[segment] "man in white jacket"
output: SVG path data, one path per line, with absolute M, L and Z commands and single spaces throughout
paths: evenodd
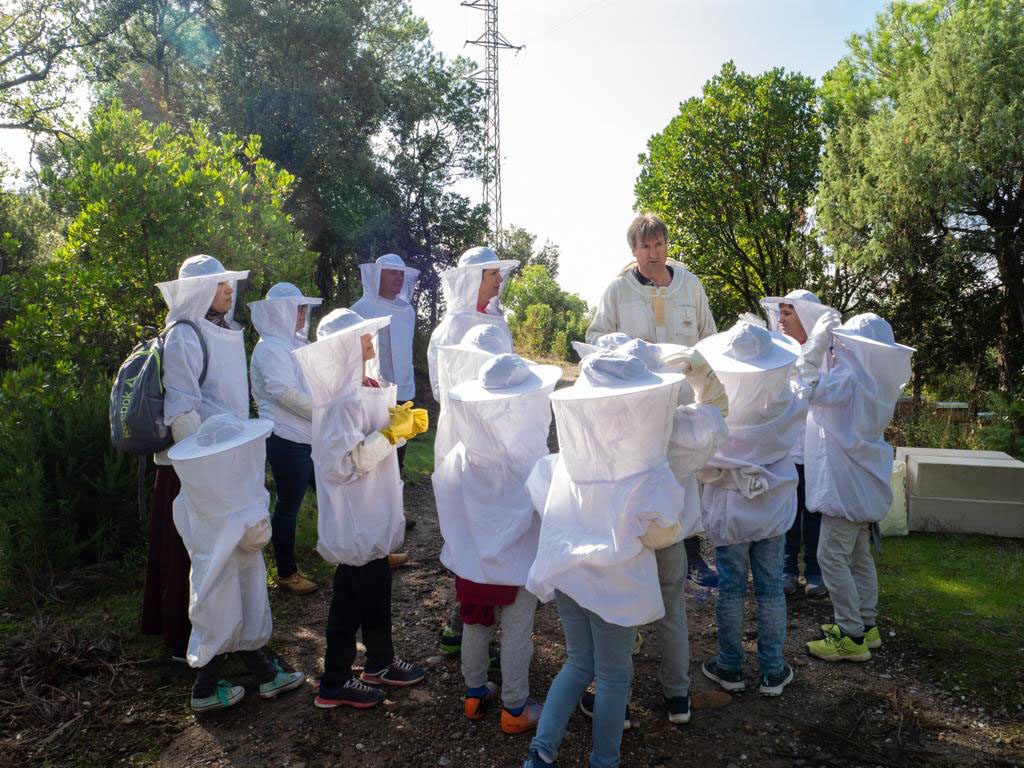
M 604 335 L 618 332 L 652 343 L 666 342 L 691 347 L 704 338 L 717 332 L 705 292 L 698 278 L 676 261 L 667 259 L 668 235 L 666 224 L 653 214 L 647 213 L 636 217 L 627 231 L 627 240 L 634 258 L 605 289 L 586 334 L 587 343 L 594 344 Z M 703 561 L 698 537 L 690 537 L 685 542 L 689 578 L 700 586 L 717 587 L 717 574 Z

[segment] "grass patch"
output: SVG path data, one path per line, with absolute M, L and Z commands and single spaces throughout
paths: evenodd
M 982 536 L 915 533 L 908 537 L 885 540 L 882 555 L 877 558 L 882 622 L 891 622 L 900 636 L 913 642 L 918 654 L 935 676 L 949 691 L 974 698 L 978 703 L 1007 709 L 1011 713 L 1024 710 L 1024 667 L 1019 663 L 1024 649 L 1024 541 Z
M 434 443 L 436 427 L 432 422 L 428 431 L 422 435 L 418 436 L 407 443 L 404 461 L 403 479 L 407 484 L 415 485 L 428 479 L 434 470 Z

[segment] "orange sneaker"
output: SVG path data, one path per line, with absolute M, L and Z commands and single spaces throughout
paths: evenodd
M 517 716 L 512 714 L 506 709 L 502 707 L 501 716 L 501 731 L 510 734 L 519 734 L 535 729 L 539 721 L 543 706 L 532 699 L 528 699 L 521 713 Z
M 471 692 L 476 693 L 480 690 L 468 689 L 464 701 L 464 713 L 467 718 L 471 720 L 477 720 L 482 719 L 489 703 L 495 699 L 497 695 L 498 687 L 494 682 L 489 681 L 482 687 L 485 691 L 483 695 L 472 695 Z

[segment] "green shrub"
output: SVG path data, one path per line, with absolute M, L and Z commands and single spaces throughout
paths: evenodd
M 1024 399 L 1012 400 L 998 394 L 992 393 L 989 398 L 988 406 L 994 414 L 991 420 L 983 424 L 977 431 L 977 438 L 980 448 L 1002 451 L 1024 461 Z
M 140 542 L 142 529 L 136 503 L 136 459 L 115 451 L 110 444 L 108 414 L 109 383 L 97 380 L 77 389 L 50 386 L 42 369 L 32 366 L 5 374 L 0 389 L 0 581 L 4 593 L 34 601 L 46 596 L 57 577 L 82 567 L 118 559 Z

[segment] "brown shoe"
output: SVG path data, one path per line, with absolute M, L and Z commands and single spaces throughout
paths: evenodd
M 290 594 L 297 595 L 302 595 L 314 592 L 318 589 L 318 585 L 297 571 L 289 576 L 284 578 L 278 578 L 277 581 L 278 588 Z
M 403 552 L 393 553 L 388 555 L 388 564 L 393 569 L 399 568 L 407 564 L 409 557 L 407 553 Z

